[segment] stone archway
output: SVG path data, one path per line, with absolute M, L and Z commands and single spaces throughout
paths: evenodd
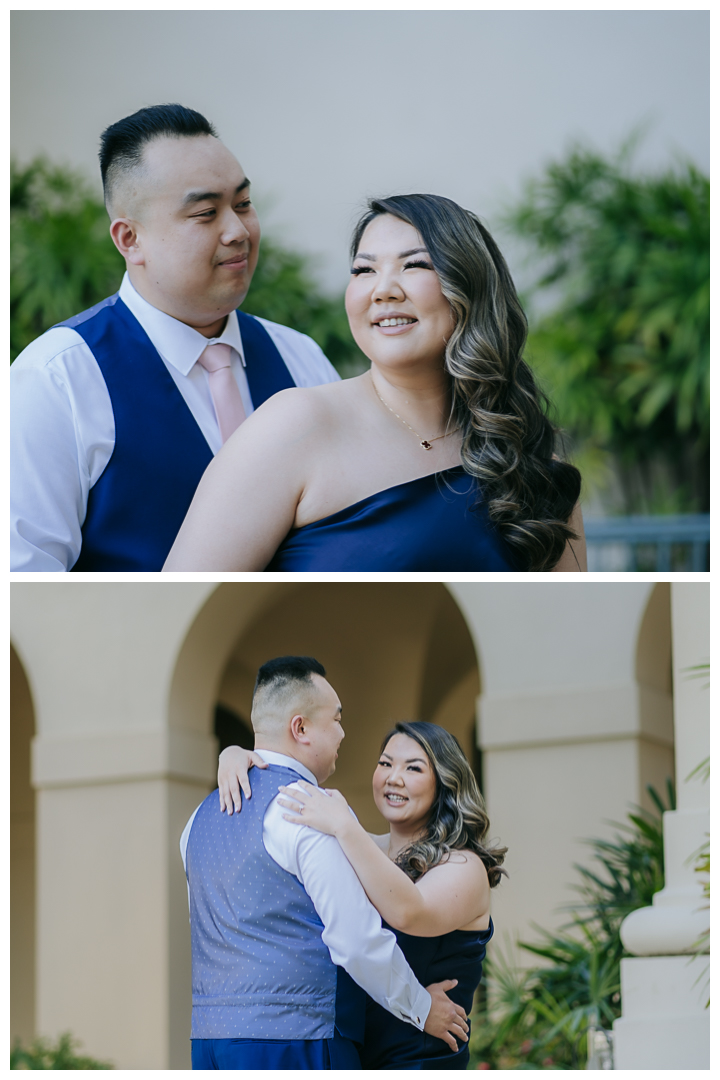
M 245 719 L 249 718 L 254 676 L 259 665 L 273 656 L 289 654 L 315 655 L 324 665 L 343 702 L 346 736 L 332 783 L 342 789 L 367 828 L 379 828 L 382 823 L 372 801 L 369 784 L 382 737 L 397 719 L 423 719 L 439 723 L 456 735 L 471 762 L 475 756 L 474 721 L 476 700 L 480 688 L 478 664 L 471 636 L 457 604 L 443 583 L 311 583 L 277 594 L 240 632 L 229 656 L 217 692 L 219 701 Z
M 35 1034 L 35 837 L 35 794 L 31 782 L 31 744 L 35 731 L 34 708 L 29 684 L 22 662 L 12 645 L 10 655 L 10 684 L 11 696 L 10 719 L 10 906 L 11 928 L 10 953 L 10 1022 L 11 1040 L 29 1041 Z
M 635 655 L 635 675 L 638 688 L 641 723 L 641 736 L 638 742 L 638 762 L 640 805 L 653 813 L 657 813 L 657 808 L 648 795 L 647 784 L 652 785 L 663 798 L 667 798 L 667 780 L 675 781 L 672 654 L 671 587 L 666 581 L 655 585 L 646 605 L 638 632 Z

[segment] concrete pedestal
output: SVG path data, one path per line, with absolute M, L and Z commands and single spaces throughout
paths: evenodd
M 697 853 L 709 834 L 709 786 L 697 777 L 696 769 L 709 755 L 708 691 L 691 674 L 709 653 L 709 592 L 696 584 L 672 585 L 673 660 L 678 808 L 663 814 L 665 888 L 654 895 L 652 905 L 632 912 L 622 923 L 621 936 L 625 948 L 636 955 L 621 962 L 622 1017 L 615 1022 L 615 1069 L 710 1069 L 710 1017 L 705 1005 L 708 998 L 709 955 L 691 956 L 701 935 L 709 926 L 709 914 L 700 876 L 695 871 Z
M 621 985 L 623 1016 L 614 1023 L 614 1068 L 647 1070 L 710 1069 L 710 1016 L 705 1004 L 708 995 L 707 976 L 709 957 L 668 956 L 627 958 L 621 961 Z

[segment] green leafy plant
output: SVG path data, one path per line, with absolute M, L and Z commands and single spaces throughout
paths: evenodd
M 550 392 L 561 423 L 576 441 L 578 465 L 598 481 L 614 466 L 622 486 L 625 512 L 677 512 L 709 508 L 709 180 L 688 162 L 658 176 L 633 174 L 630 163 L 637 138 L 632 138 L 612 160 L 579 145 L 528 184 L 518 205 L 506 214 L 506 225 L 533 248 L 535 265 L 541 266 L 528 297 L 547 312 L 531 322 L 528 356 Z
M 107 213 L 102 202 L 94 196 L 83 177 L 39 158 L 25 168 L 11 165 L 10 233 L 11 244 L 10 305 L 11 360 L 15 358 L 31 341 L 55 324 L 89 307 L 118 289 L 125 265 L 109 237 Z
M 83 176 L 39 158 L 24 168 L 11 164 L 11 360 L 45 330 L 104 299 L 119 288 L 125 264 L 109 237 L 107 212 Z M 342 297 L 326 297 L 314 281 L 309 260 L 287 249 L 272 237 L 263 237 L 258 265 L 244 308 L 253 314 L 287 325 L 314 338 L 344 378 L 362 372 L 369 364 L 354 343 L 347 322 Z
M 694 872 L 702 877 L 702 886 L 705 903 L 702 909 L 710 909 L 710 836 L 706 833 L 706 839 L 697 851 L 692 854 L 689 861 L 693 863 Z M 709 927 L 699 935 L 699 939 L 694 943 L 692 952 L 694 958 L 705 958 L 706 965 L 698 979 L 705 977 L 706 983 L 706 988 L 709 987 L 709 964 L 707 960 L 710 944 L 710 931 Z M 710 760 L 709 755 L 699 763 L 688 775 L 687 779 L 698 778 L 704 783 L 710 780 Z M 709 675 L 709 663 L 705 663 L 686 670 L 694 672 L 690 677 L 697 677 L 701 675 Z M 710 1004 L 709 994 L 706 1003 L 706 1009 Z M 710 686 L 708 681 L 706 688 Z
M 543 965 L 523 970 L 494 947 L 491 954 L 473 1017 L 473 1033 L 471 1039 L 471 1068 L 540 1068 L 571 1069 L 584 1068 L 587 1055 L 586 1038 L 589 1027 L 609 1027 L 620 1014 L 620 960 L 626 955 L 620 937 L 621 922 L 633 910 L 651 904 L 653 895 L 664 886 L 662 812 L 675 807 L 674 785 L 667 781 L 667 805 L 651 786 L 647 790 L 661 817 L 639 808 L 628 815 L 628 823 L 612 823 L 619 831 L 612 840 L 589 840 L 593 866 L 575 866 L 581 880 L 574 887 L 580 899 L 569 907 L 570 921 L 558 931 L 550 932 L 537 928 L 539 941 L 519 943 L 520 948 L 546 961 Z
M 55 1043 L 41 1038 L 33 1040 L 29 1047 L 24 1047 L 18 1040 L 11 1050 L 10 1069 L 50 1069 L 69 1070 L 92 1069 L 113 1069 L 111 1064 L 98 1061 L 90 1057 L 78 1055 L 76 1049 L 81 1044 L 68 1033 L 63 1033 Z

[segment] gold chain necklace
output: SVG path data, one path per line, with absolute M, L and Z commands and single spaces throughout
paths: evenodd
M 458 428 L 453 429 L 453 431 L 444 433 L 443 435 L 437 436 L 432 439 L 425 439 L 408 423 L 383 399 L 371 376 L 371 381 L 376 394 L 383 405 L 407 428 L 419 439 L 422 447 L 426 450 L 430 451 L 434 442 L 454 434 L 460 429 Z

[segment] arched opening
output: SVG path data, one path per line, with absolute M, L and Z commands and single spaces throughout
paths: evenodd
M 643 615 L 637 640 L 635 658 L 635 675 L 640 695 L 641 735 L 638 746 L 639 787 L 641 794 L 641 805 L 656 814 L 657 809 L 647 793 L 647 786 L 651 785 L 667 803 L 667 780 L 675 781 L 672 660 L 671 596 L 670 583 L 660 582 L 652 590 Z
M 35 1034 L 35 795 L 31 783 L 31 745 L 35 730 L 34 708 L 28 680 L 15 648 L 10 648 L 10 681 L 11 699 L 10 722 L 10 857 L 11 861 L 10 898 L 11 931 L 10 940 L 10 1010 L 11 1040 L 19 1039 L 27 1043 Z
M 343 790 L 366 827 L 373 829 L 383 826 L 371 797 L 370 781 L 382 737 L 397 719 L 423 719 L 439 723 L 456 735 L 472 763 L 477 764 L 474 731 L 475 704 L 480 688 L 479 671 L 474 646 L 462 613 L 444 585 L 437 583 L 308 583 L 276 595 L 246 625 L 235 641 L 221 677 L 216 699 L 224 715 L 234 715 L 247 733 L 254 676 L 259 665 L 269 658 L 290 653 L 315 655 L 324 665 L 342 701 L 346 735 L 332 784 Z
M 177 656 L 169 690 L 169 727 L 217 737 L 218 743 L 248 740 L 252 691 L 257 668 L 269 658 L 290 653 L 315 655 L 324 665 L 342 701 L 346 733 L 333 783 L 343 791 L 365 826 L 376 830 L 384 824 L 374 805 L 370 785 L 381 738 L 397 719 L 425 719 L 439 723 L 455 734 L 472 763 L 476 763 L 475 712 L 480 686 L 479 668 L 471 635 L 454 599 L 442 583 L 220 583 L 195 618 Z M 175 842 L 200 797 L 201 786 L 196 783 L 175 796 L 171 808 L 173 842 L 169 860 L 170 1059 L 173 1067 L 186 1067 L 190 1005 L 190 958 L 186 885 Z

